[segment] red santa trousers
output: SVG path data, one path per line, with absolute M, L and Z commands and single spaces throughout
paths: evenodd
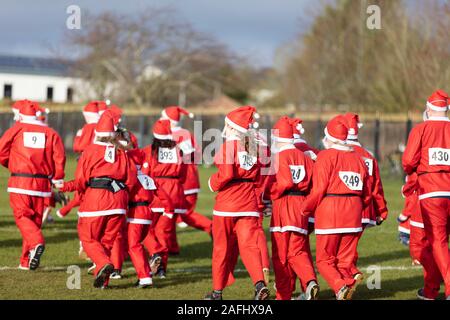
M 423 268 L 424 278 L 424 297 L 431 299 L 435 299 L 438 295 L 442 278 L 439 269 L 436 264 L 432 253 L 432 249 L 431 245 L 426 236 L 424 229 L 419 227 L 411 226 L 410 241 L 410 251 L 411 257 L 415 260 L 419 261 Z
M 420 200 L 421 211 L 423 219 L 426 237 L 430 243 L 434 259 L 444 281 L 445 287 L 445 295 L 450 296 L 450 259 L 448 243 L 449 239 L 448 226 L 450 222 L 450 199 L 446 198 L 427 198 Z
M 86 253 L 96 266 L 94 274 L 97 275 L 100 270 L 107 264 L 112 264 L 111 257 L 111 250 L 118 234 L 122 230 L 125 223 L 125 215 L 121 214 L 117 215 L 110 215 L 91 217 L 80 217 L 78 221 L 78 234 L 83 247 Z
M 144 224 L 128 223 L 127 233 L 128 243 L 128 252 L 139 279 L 144 279 L 150 277 L 150 266 L 148 261 L 148 257 L 145 251 L 144 247 L 142 243 L 149 231 L 150 225 L 148 224 Z
M 123 263 L 127 256 L 127 225 L 126 222 L 123 226 L 122 230 L 120 230 L 114 242 L 114 244 L 111 251 L 111 260 L 114 266 L 115 271 L 116 270 L 122 270 L 122 267 Z
M 265 233 L 263 226 L 263 216 L 259 216 L 261 217 L 258 220 L 258 227 L 259 225 L 258 233 L 258 246 L 261 252 L 262 264 L 263 268 L 266 269 L 270 269 L 270 260 L 269 253 L 267 245 L 267 241 Z
M 248 216 L 240 217 L 224 217 L 215 215 L 213 218 L 213 243 L 212 266 L 213 290 L 223 290 L 230 282 L 230 275 L 232 274 L 236 259 L 236 247 L 238 247 L 241 258 L 254 284 L 260 281 L 264 281 L 263 267 L 262 266 L 261 252 L 258 246 L 258 217 L 252 217 Z
M 295 274 L 299 279 L 304 292 L 308 283 L 313 280 L 317 281 L 310 250 L 309 237 L 300 233 L 299 232 L 271 232 L 272 244 L 272 259 L 275 275 L 276 291 L 276 300 L 291 300 L 293 289 L 292 279 Z
M 161 266 L 165 272 L 167 269 L 168 258 L 170 238 L 173 232 L 175 232 L 175 227 L 176 215 L 174 214 L 170 216 L 165 214 L 155 213 L 154 212 L 152 220 L 152 227 L 149 228 L 149 231 L 143 242 L 145 246 L 151 255 L 155 254 L 159 254 L 161 257 Z
M 336 294 L 344 285 L 351 286 L 355 283 L 351 270 L 357 250 L 358 240 L 360 236 L 359 233 L 344 233 L 340 234 L 316 234 L 316 262 L 318 271 L 323 277 Z
M 28 267 L 29 261 L 29 252 L 39 244 L 45 244 L 44 238 L 41 229 L 45 198 L 14 193 L 10 193 L 10 205 L 13 211 L 16 224 L 21 233 L 23 239 L 22 248 L 22 254 L 20 260 L 21 266 Z

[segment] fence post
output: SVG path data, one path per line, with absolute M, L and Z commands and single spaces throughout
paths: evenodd
M 145 127 L 145 117 L 141 116 L 140 118 L 139 116 L 139 121 L 138 126 L 139 124 L 138 132 L 139 130 L 139 135 L 140 139 L 139 140 L 142 147 L 144 145 L 144 141 Z
M 380 161 L 380 120 L 379 118 L 376 118 L 375 122 L 374 131 L 374 155 L 377 161 Z
M 408 114 L 408 118 L 406 124 L 406 137 L 405 144 L 406 146 L 409 136 L 409 135 L 412 129 L 412 120 L 409 116 Z
M 319 117 L 316 122 L 315 139 L 315 146 L 321 146 L 321 142 L 323 137 L 323 133 L 322 122 L 320 116 Z

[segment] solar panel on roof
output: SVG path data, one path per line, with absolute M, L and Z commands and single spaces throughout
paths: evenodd
M 0 55 L 0 72 L 27 74 L 52 75 L 63 76 L 67 75 L 72 62 L 68 61 L 63 61 L 59 59 L 49 58 L 25 57 L 4 55 Z

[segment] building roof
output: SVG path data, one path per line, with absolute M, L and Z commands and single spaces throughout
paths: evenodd
M 19 74 L 44 75 L 55 76 L 68 76 L 68 72 L 71 65 L 71 62 L 53 58 L 49 58 L 27 57 L 23 56 L 1 55 L 0 53 L 0 72 L 6 73 Z

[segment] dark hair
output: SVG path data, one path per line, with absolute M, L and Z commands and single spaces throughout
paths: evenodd
M 125 146 L 119 142 L 119 139 L 117 135 L 116 135 L 112 137 L 96 137 L 97 141 L 104 143 L 110 143 L 116 147 L 118 149 L 124 150 L 128 150 L 132 149 L 128 146 Z
M 171 149 L 175 147 L 176 146 L 176 142 L 172 140 L 165 139 L 163 140 L 155 138 L 153 140 L 151 150 L 152 148 L 152 153 L 155 155 L 157 155 L 159 148 L 169 148 Z

